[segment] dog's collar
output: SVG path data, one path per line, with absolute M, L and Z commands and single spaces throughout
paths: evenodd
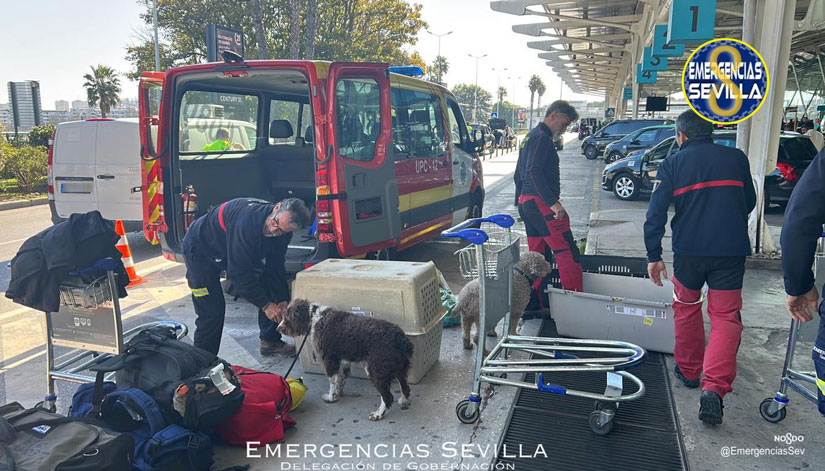
M 309 314 L 310 312 L 310 317 L 312 317 L 321 310 L 322 306 L 314 303 L 310 303 L 310 309 Z
M 536 280 L 527 275 L 524 271 L 517 267 L 512 268 L 518 273 L 525 277 L 525 278 L 529 283 L 531 286 L 535 281 Z

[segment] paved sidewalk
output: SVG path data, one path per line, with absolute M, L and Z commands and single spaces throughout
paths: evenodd
M 790 403 L 786 419 L 778 424 L 770 424 L 759 415 L 758 406 L 763 399 L 773 396 L 778 387 L 788 338 L 790 321 L 785 311 L 785 300 L 780 261 L 758 262 L 751 256 L 746 270 L 743 291 L 743 308 L 741 312 L 744 328 L 738 359 L 738 371 L 733 393 L 725 397 L 724 424 L 718 427 L 708 427 L 697 419 L 699 391 L 686 389 L 671 376 L 671 387 L 676 401 L 678 417 L 690 467 L 694 470 L 736 470 L 825 469 L 825 448 L 822 437 L 823 421 L 815 406 L 793 392 L 789 392 Z M 591 212 L 585 253 L 634 257 L 646 257 L 643 234 L 647 201 L 624 202 L 616 200 L 612 194 L 599 188 L 597 197 L 607 201 L 593 203 L 594 208 L 608 208 Z M 797 371 L 812 371 L 811 348 L 817 324 L 812 322 L 803 326 L 803 333 L 809 341 L 798 342 L 794 364 Z M 671 231 L 669 221 L 663 241 L 663 258 L 672 276 Z M 770 231 L 777 242 L 781 229 L 781 216 L 773 207 L 768 217 Z M 776 442 L 775 437 L 786 434 L 804 438 L 791 446 L 803 455 L 783 455 L 777 453 L 789 453 L 791 443 Z M 669 370 L 674 369 L 673 356 L 667 356 Z M 707 317 L 705 321 L 706 332 L 711 331 Z M 754 269 L 767 266 L 772 269 Z M 732 456 L 724 456 L 729 450 Z

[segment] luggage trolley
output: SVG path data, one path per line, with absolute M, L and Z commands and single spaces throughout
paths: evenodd
M 77 383 L 95 382 L 95 377 L 81 373 L 109 356 L 120 354 L 124 344 L 140 331 L 160 325 L 164 325 L 174 328 L 179 339 L 187 335 L 188 329 L 185 324 L 173 321 L 159 321 L 146 323 L 123 333 L 116 272 L 118 261 L 107 257 L 86 269 L 70 273 L 72 280 L 59 284 L 60 306 L 58 312 L 46 312 L 47 335 L 46 340 L 47 394 L 43 402 L 43 407 L 55 411 L 56 405 L 55 380 Z M 66 354 L 68 358 L 56 364 L 54 346 L 68 347 L 75 349 Z M 114 373 L 110 373 L 105 379 L 109 380 Z
M 818 403 L 817 391 L 806 388 L 805 384 L 812 384 L 816 389 L 817 377 L 816 372 L 801 372 L 793 369 L 793 362 L 797 340 L 807 337 L 808 332 L 813 331 L 810 340 L 816 338 L 818 326 L 814 319 L 802 325 L 797 321 L 792 319 L 790 329 L 785 358 L 783 365 L 779 388 L 775 396 L 764 399 L 759 406 L 760 415 L 766 420 L 773 423 L 778 423 L 786 417 L 786 410 L 789 400 L 787 392 L 789 388 L 797 392 L 804 398 L 816 404 Z M 815 286 L 821 286 L 825 278 L 825 231 L 824 231 L 818 245 L 814 261 Z M 821 298 L 825 293 L 820 293 Z M 804 332 L 799 332 L 801 327 Z
M 645 394 L 643 381 L 626 371 L 644 362 L 645 350 L 628 342 L 518 336 L 508 336 L 512 294 L 512 270 L 519 257 L 519 237 L 510 230 L 515 221 L 510 215 L 501 214 L 482 218 L 471 219 L 441 233 L 443 237 L 464 239 L 472 244 L 456 252 L 462 274 L 467 279 L 478 278 L 480 285 L 480 306 L 476 354 L 472 388 L 469 398 L 458 402 L 456 413 L 460 422 L 469 424 L 476 422 L 480 416 L 482 383 L 511 386 L 562 395 L 575 396 L 595 400 L 595 407 L 588 418 L 589 425 L 596 434 L 605 435 L 612 430 L 614 417 L 619 403 L 639 399 Z M 606 385 L 604 394 L 570 389 L 547 381 L 547 373 L 570 371 L 586 373 L 606 373 Z M 494 327 L 504 317 L 503 337 L 485 357 L 485 333 Z M 521 380 L 507 378 L 509 374 L 534 373 L 535 381 L 531 383 Z M 627 379 L 636 385 L 636 391 L 631 394 L 623 394 L 623 379 Z M 533 359 L 519 359 L 512 357 L 511 352 L 532 353 Z M 597 354 L 597 358 L 578 358 L 576 354 Z M 486 227 L 481 224 L 492 225 L 493 230 L 488 231 L 471 227 Z

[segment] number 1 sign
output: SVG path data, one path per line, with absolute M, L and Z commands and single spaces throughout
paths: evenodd
M 667 44 L 693 44 L 702 43 L 714 38 L 714 29 L 717 0 L 673 0 L 669 18 Z

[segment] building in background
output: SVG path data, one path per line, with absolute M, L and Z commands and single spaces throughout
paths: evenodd
M 10 130 L 14 130 L 15 133 L 20 132 L 27 131 L 36 126 L 41 124 L 41 99 L 39 82 L 35 81 L 23 81 L 21 82 L 8 82 L 9 105 L 11 106 L 13 125 Z
M 11 112 L 11 107 L 6 103 L 0 103 L 0 124 L 3 128 L 4 132 L 7 132 L 11 129 L 13 129 L 13 120 Z
M 69 111 L 70 104 L 68 101 L 64 100 L 59 100 L 55 101 L 55 110 L 65 112 Z
M 90 108 L 87 101 L 83 100 L 73 100 L 71 103 L 71 109 L 74 110 L 87 110 Z

